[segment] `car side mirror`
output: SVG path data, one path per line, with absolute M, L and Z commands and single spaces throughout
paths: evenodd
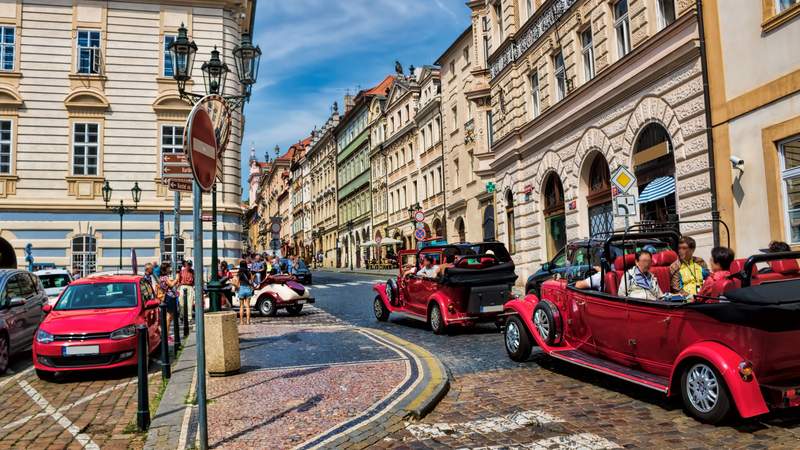
M 145 304 L 145 309 L 153 309 L 158 308 L 158 307 L 160 303 L 157 299 L 151 299 L 153 300 L 148 300 Z
M 551 266 L 550 262 L 545 262 L 542 266 L 542 270 L 548 272 L 551 270 Z
M 42 311 L 46 314 L 52 311 L 52 305 L 49 304 L 49 303 L 42 305 Z
M 9 307 L 14 307 L 21 306 L 25 304 L 25 299 L 21 297 L 15 297 L 11 299 L 9 303 Z

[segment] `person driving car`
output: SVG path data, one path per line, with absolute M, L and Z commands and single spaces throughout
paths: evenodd
M 618 295 L 620 296 L 637 298 L 649 300 L 656 300 L 661 299 L 664 295 L 654 275 L 649 271 L 652 264 L 652 252 L 645 250 L 640 250 L 635 255 L 635 265 L 625 273 L 625 279 L 619 284 Z

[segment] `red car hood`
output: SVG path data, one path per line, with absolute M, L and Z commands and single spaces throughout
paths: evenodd
M 52 334 L 91 333 L 108 333 L 128 325 L 134 324 L 138 313 L 138 308 L 125 308 L 123 309 L 100 309 L 65 311 L 51 311 L 41 325 L 42 329 Z

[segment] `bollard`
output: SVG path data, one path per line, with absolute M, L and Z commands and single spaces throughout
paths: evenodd
M 180 319 L 181 315 L 180 307 L 176 304 L 176 309 L 174 313 L 173 322 L 173 328 L 174 342 L 173 347 L 175 359 L 177 360 L 179 350 L 181 349 L 180 323 Z M 177 298 L 175 302 L 177 303 Z
M 138 377 L 138 395 L 137 418 L 137 426 L 140 431 L 146 431 L 150 425 L 150 415 L 148 385 L 148 360 L 149 356 L 148 339 L 148 330 L 146 325 L 139 325 L 136 327 L 137 331 Z
M 168 343 L 169 331 L 166 324 L 167 320 L 167 304 L 163 302 L 159 304 L 160 314 L 160 327 L 162 332 L 161 341 L 161 354 L 162 376 L 162 380 L 168 380 L 171 376 L 171 372 L 169 354 L 169 345 Z
M 188 298 L 188 294 L 183 296 L 183 309 L 184 313 L 182 318 L 183 320 L 183 336 L 186 337 L 189 335 L 189 319 Z

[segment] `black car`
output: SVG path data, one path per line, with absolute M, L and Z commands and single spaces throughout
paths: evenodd
M 32 346 L 34 335 L 44 315 L 42 308 L 47 303 L 48 299 L 46 292 L 37 276 L 25 270 L 9 269 L 0 269 L 0 374 L 4 373 L 8 368 L 10 357 L 14 354 L 29 350 Z
M 311 272 L 306 264 L 303 260 L 298 260 L 293 268 L 292 273 L 296 277 L 298 282 L 304 285 L 312 285 L 312 276 Z

